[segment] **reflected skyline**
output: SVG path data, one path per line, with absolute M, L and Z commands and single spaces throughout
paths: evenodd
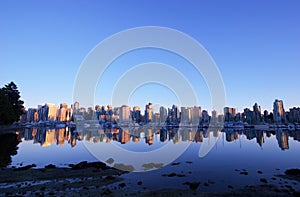
M 292 140 L 300 142 L 300 132 L 284 130 L 279 129 L 275 131 L 267 131 L 251 129 L 237 130 L 231 129 L 227 129 L 220 131 L 216 131 L 207 132 L 207 130 L 194 127 L 187 128 L 183 127 L 179 128 L 172 128 L 164 129 L 156 127 L 143 127 L 137 127 L 129 128 L 127 127 L 84 130 L 79 132 L 77 132 L 75 128 L 62 128 L 58 129 L 42 127 L 38 128 L 24 128 L 18 131 L 17 132 L 19 141 L 25 140 L 26 141 L 33 141 L 34 144 L 39 144 L 43 147 L 54 145 L 61 146 L 65 144 L 70 144 L 71 147 L 75 147 L 78 141 L 84 140 L 93 143 L 107 143 L 116 142 L 122 145 L 129 143 L 143 143 L 151 146 L 155 143 L 170 143 L 177 144 L 185 142 L 199 143 L 203 142 L 205 138 L 210 138 L 210 136 L 218 137 L 222 140 L 230 143 L 230 142 L 256 139 L 256 143 L 261 147 L 272 136 L 276 138 L 278 146 L 281 150 L 289 150 L 289 140 Z

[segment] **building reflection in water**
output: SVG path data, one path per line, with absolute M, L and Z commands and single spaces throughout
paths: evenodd
M 132 143 L 143 142 L 151 146 L 156 140 L 164 143 L 171 142 L 175 144 L 182 142 L 190 142 L 201 143 L 206 138 L 210 136 L 218 137 L 223 136 L 228 143 L 238 140 L 242 135 L 246 137 L 247 140 L 251 140 L 255 138 L 258 145 L 262 147 L 265 142 L 265 138 L 269 138 L 275 135 L 279 146 L 283 150 L 289 149 L 289 145 L 288 141 L 290 137 L 297 141 L 300 141 L 300 132 L 294 131 L 284 131 L 280 130 L 274 131 L 266 131 L 250 129 L 240 130 L 228 129 L 221 131 L 216 130 L 209 133 L 205 129 L 201 129 L 194 127 L 173 127 L 167 128 L 149 127 L 145 127 L 119 128 L 92 129 L 90 130 L 86 129 L 79 132 L 74 128 L 67 128 L 53 129 L 44 127 L 36 128 L 25 128 L 19 131 L 18 140 L 24 139 L 26 141 L 32 140 L 33 143 L 37 143 L 43 146 L 48 146 L 55 144 L 60 146 L 68 143 L 72 147 L 76 146 L 77 141 L 83 139 L 92 143 L 109 143 L 113 141 L 119 142 L 121 144 L 125 144 L 131 141 Z
M 39 127 L 37 128 L 25 128 L 19 131 L 18 134 L 18 138 L 19 140 L 23 139 L 26 141 L 33 140 L 33 143 L 35 143 L 39 144 L 44 147 L 49 146 L 53 144 L 60 145 L 64 145 L 65 143 L 66 142 L 71 145 L 71 147 L 77 146 L 76 145 L 77 140 L 82 140 L 82 136 L 77 133 L 75 128 L 67 128 L 69 127 L 57 129 L 44 127 Z

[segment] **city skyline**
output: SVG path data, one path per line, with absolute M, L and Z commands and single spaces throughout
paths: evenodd
M 123 2 L 93 2 L 87 3 L 83 1 L 73 2 L 45 2 L 27 1 L 16 4 L 12 2 L 2 2 L 0 8 L 0 24 L 3 29 L 0 33 L 1 53 L 1 69 L 0 86 L 12 81 L 18 85 L 23 99 L 27 108 L 49 101 L 57 104 L 63 99 L 67 103 L 72 103 L 72 96 L 73 84 L 78 70 L 81 63 L 90 50 L 103 40 L 113 34 L 126 29 L 141 26 L 164 26 L 182 31 L 194 38 L 206 48 L 218 66 L 223 79 L 226 90 L 227 100 L 226 106 L 234 106 L 240 110 L 257 101 L 270 112 L 274 98 L 280 98 L 285 101 L 285 107 L 289 108 L 299 105 L 300 93 L 295 91 L 300 80 L 297 74 L 299 70 L 300 32 L 298 21 L 300 13 L 298 1 L 283 2 L 279 1 L 252 1 L 244 2 L 234 1 L 230 3 L 220 2 L 205 2 L 191 1 L 183 4 L 178 1 L 154 2 L 139 1 Z M 151 49 L 144 49 L 125 54 L 112 64 L 100 84 L 106 81 L 104 89 L 96 89 L 95 101 L 112 104 L 109 98 L 103 97 L 103 92 L 110 94 L 117 79 L 129 68 L 140 63 L 154 61 L 169 64 L 185 75 L 193 86 L 199 99 L 198 104 L 211 111 L 209 91 L 202 77 L 196 74 L 190 64 L 183 59 L 169 52 Z M 169 106 L 175 103 L 180 104 L 172 91 L 156 84 L 148 84 L 136 90 L 128 104 L 134 103 L 141 106 L 150 100 L 156 103 Z M 155 90 L 164 91 L 163 95 Z
M 278 124 L 291 122 L 292 123 L 300 123 L 300 107 L 294 107 L 287 109 L 284 108 L 283 100 L 275 99 L 272 111 L 262 110 L 261 106 L 256 101 L 251 110 L 251 107 L 244 108 L 243 111 L 237 111 L 237 109 L 233 107 L 224 107 L 223 113 L 219 113 L 215 110 L 211 111 L 204 109 L 200 106 L 178 106 L 173 104 L 171 108 L 165 106 L 161 106 L 155 111 L 151 102 L 147 103 L 144 110 L 139 106 L 133 106 L 131 107 L 127 105 L 118 106 L 106 105 L 97 105 L 86 108 L 84 107 L 80 107 L 80 103 L 78 102 L 73 103 L 69 108 L 67 103 L 61 103 L 60 106 L 51 103 L 47 103 L 44 105 L 40 105 L 36 108 L 30 108 L 21 116 L 20 121 L 23 122 L 51 121 L 58 121 L 67 122 L 74 121 L 74 116 L 80 115 L 83 119 L 90 120 L 97 118 L 100 124 L 118 121 L 121 123 L 137 122 L 136 123 L 144 122 L 146 124 L 151 122 L 160 124 L 166 122 L 177 125 L 179 123 L 198 125 L 199 124 L 209 124 L 211 121 L 216 122 L 246 122 L 251 124 L 268 123 L 276 123 Z

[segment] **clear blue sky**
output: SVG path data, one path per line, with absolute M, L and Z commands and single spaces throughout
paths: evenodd
M 64 1 L 0 1 L 0 87 L 13 80 L 18 86 L 26 107 L 35 107 L 46 102 L 51 102 L 57 104 L 64 102 L 71 104 L 72 100 L 73 85 L 79 66 L 89 51 L 105 38 L 122 30 L 139 26 L 163 26 L 173 28 L 183 32 L 193 37 L 205 47 L 214 59 L 219 68 L 223 78 L 227 95 L 227 105 L 235 107 L 240 111 L 245 107 L 251 107 L 256 101 L 265 109 L 272 109 L 272 104 L 275 98 L 283 99 L 285 108 L 300 105 L 299 77 L 300 69 L 300 1 L 267 0 L 247 1 L 174 1 L 145 1 L 141 0 L 119 1 Z M 139 55 L 130 55 L 121 63 L 112 67 L 110 73 L 118 72 L 122 64 L 140 63 L 155 60 L 177 65 L 178 70 L 185 70 L 184 63 L 179 65 L 180 59 L 164 52 L 142 50 L 135 52 Z M 136 103 L 143 108 L 145 103 L 150 99 L 161 98 L 154 102 L 170 106 L 174 100 L 165 95 L 161 97 L 156 93 L 157 85 L 150 85 L 137 89 L 130 103 Z M 199 78 L 199 85 L 191 72 L 187 72 L 199 95 L 201 106 L 210 110 L 208 92 L 203 81 Z M 99 89 L 96 94 L 97 104 L 108 104 L 104 94 Z M 172 97 L 172 93 L 165 92 Z

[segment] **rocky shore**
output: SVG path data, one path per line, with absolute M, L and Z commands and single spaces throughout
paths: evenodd
M 150 191 L 143 187 L 143 182 L 140 181 L 136 183 L 141 189 L 133 191 L 126 190 L 126 181 L 120 176 L 126 172 L 112 168 L 101 162 L 94 162 L 90 163 L 86 162 L 81 162 L 77 164 L 70 164 L 68 168 L 59 168 L 51 164 L 39 169 L 35 168 L 35 164 L 14 168 L 0 168 L 0 196 L 101 196 L 105 195 L 110 196 L 239 196 L 243 195 L 250 196 L 300 196 L 300 191 L 296 191 L 292 186 L 281 188 L 275 185 L 269 184 L 267 181 L 261 180 L 262 185 L 248 186 L 244 188 L 216 193 L 212 191 L 210 192 L 202 192 L 197 189 L 199 184 L 195 182 L 186 182 L 187 189 L 166 189 L 154 191 Z M 279 178 L 292 180 L 300 183 L 300 169 L 290 169 L 285 171 L 285 174 L 275 175 Z

